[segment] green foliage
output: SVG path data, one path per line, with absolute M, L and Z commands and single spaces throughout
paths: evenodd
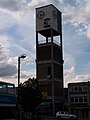
M 19 89 L 19 104 L 21 104 L 22 108 L 23 106 L 24 111 L 28 112 L 32 112 L 32 114 L 36 111 L 36 107 L 41 103 L 42 97 L 42 93 L 39 88 L 38 86 L 38 82 L 37 79 L 33 78 L 32 79 L 30 78 L 22 84 L 20 84 Z

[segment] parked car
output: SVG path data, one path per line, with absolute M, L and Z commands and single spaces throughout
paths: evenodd
M 62 120 L 60 119 L 73 120 L 77 120 L 77 115 L 74 115 L 64 111 L 58 111 L 56 114 L 56 118 Z

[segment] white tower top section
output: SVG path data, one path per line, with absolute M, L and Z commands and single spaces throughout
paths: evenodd
M 45 31 L 51 29 L 52 29 L 56 32 L 55 35 L 57 35 L 61 34 L 61 30 L 62 32 L 61 27 L 61 12 L 55 7 L 51 4 L 49 5 L 38 8 L 36 8 L 36 31 L 39 32 Z

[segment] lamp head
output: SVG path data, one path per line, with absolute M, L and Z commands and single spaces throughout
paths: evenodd
M 20 57 L 21 58 L 25 58 L 27 56 L 25 54 L 21 54 Z

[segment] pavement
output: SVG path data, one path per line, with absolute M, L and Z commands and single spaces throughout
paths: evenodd
M 53 116 L 41 116 L 41 120 L 58 120 Z
M 55 118 L 56 117 L 50 116 L 43 116 L 42 115 L 41 120 L 59 120 Z M 80 118 L 77 119 L 80 120 L 90 120 L 90 119 Z

